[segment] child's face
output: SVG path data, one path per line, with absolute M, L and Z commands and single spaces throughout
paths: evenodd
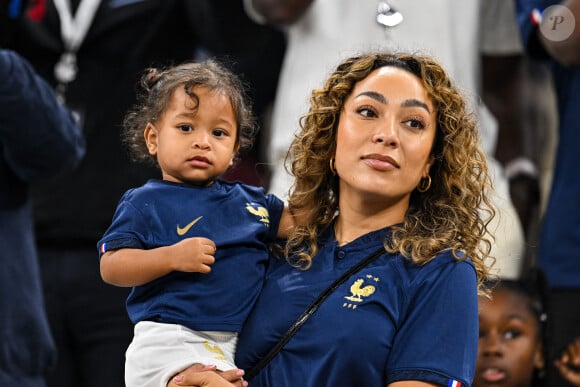
M 150 154 L 155 155 L 162 172 L 164 180 L 181 183 L 185 182 L 197 185 L 209 185 L 232 165 L 237 145 L 236 141 L 237 123 L 230 100 L 225 94 L 202 87 L 197 87 L 193 90 L 200 100 L 196 110 L 191 109 L 193 101 L 180 86 L 174 92 L 168 107 L 163 115 L 156 124 L 149 123 L 144 133 Z
M 542 347 L 537 319 L 530 309 L 529 301 L 526 297 L 508 289 L 497 289 L 492 294 L 492 300 L 480 296 L 479 303 L 479 342 L 476 372 L 473 387 L 480 387 L 492 386 L 497 387 L 530 387 L 534 368 L 543 368 Z

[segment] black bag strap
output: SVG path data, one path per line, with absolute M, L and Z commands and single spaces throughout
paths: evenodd
M 350 277 L 362 269 L 366 265 L 380 256 L 386 251 L 382 246 L 379 250 L 371 254 L 352 267 L 336 280 L 318 296 L 293 324 L 282 337 L 274 347 L 253 367 L 245 373 L 244 378 L 246 380 L 250 380 L 264 367 L 269 363 L 291 338 L 317 309 L 326 298 Z

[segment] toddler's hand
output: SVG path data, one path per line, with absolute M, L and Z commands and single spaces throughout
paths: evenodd
M 186 238 L 172 246 L 171 253 L 172 266 L 174 271 L 208 273 L 211 271 L 211 266 L 215 261 L 214 255 L 216 251 L 216 245 L 212 240 L 200 237 Z

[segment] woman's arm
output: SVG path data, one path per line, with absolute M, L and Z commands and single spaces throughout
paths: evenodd
M 387 386 L 389 387 L 441 387 L 440 385 L 421 381 L 400 381 L 398 382 L 392 383 Z
M 288 207 L 285 207 L 282 213 L 279 224 L 278 230 L 277 237 L 283 239 L 287 239 L 291 235 L 295 228 L 297 223 L 295 217 Z
M 301 209 L 291 208 L 285 207 L 282 213 L 277 234 L 278 238 L 285 239 L 289 238 L 292 233 L 293 233 L 296 226 L 302 226 L 307 224 L 309 215 L 308 211 Z
M 215 262 L 214 256 L 216 249 L 215 243 L 207 238 L 196 237 L 185 239 L 173 245 L 146 250 L 129 248 L 107 251 L 101 256 L 100 265 L 101 276 L 104 281 L 110 284 L 123 287 L 139 286 L 168 274 L 173 271 L 208 273 L 212 270 L 210 266 Z

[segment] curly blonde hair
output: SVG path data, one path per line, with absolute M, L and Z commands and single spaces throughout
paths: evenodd
M 178 65 L 161 68 L 150 67 L 146 69 L 140 80 L 137 96 L 137 103 L 126 115 L 123 122 L 124 130 L 122 139 L 135 161 L 147 161 L 156 165 L 156 157 L 149 154 L 143 133 L 148 123 L 156 123 L 162 116 L 170 102 L 174 91 L 181 86 L 193 102 L 192 108 L 196 110 L 198 103 L 198 97 L 193 90 L 197 87 L 203 87 L 223 93 L 230 99 L 237 123 L 236 142 L 238 150 L 233 161 L 239 161 L 239 156 L 245 152 L 251 149 L 256 131 L 256 122 L 246 92 L 247 87 L 233 72 L 214 59 L 209 59 L 199 62 L 190 61 Z
M 331 224 L 338 211 L 338 177 L 330 170 L 330 160 L 335 155 L 338 123 L 345 101 L 357 83 L 380 67 L 393 66 L 410 72 L 420 79 L 435 107 L 437 126 L 435 139 L 432 151 L 435 161 L 430 170 L 432 185 L 425 193 L 415 190 L 411 193 L 410 204 L 403 223 L 392 227 L 392 237 L 384 243 L 388 253 L 400 253 L 420 265 L 430 262 L 441 250 L 451 249 L 457 260 L 470 258 L 474 263 L 480 285 L 489 272 L 484 262 L 489 255 L 492 237 L 486 227 L 496 213 L 487 195 L 492 188 L 485 155 L 480 147 L 477 121 L 460 92 L 440 65 L 431 57 L 402 53 L 368 53 L 343 60 L 321 88 L 312 91 L 309 111 L 300 121 L 301 131 L 297 134 L 287 155 L 295 181 L 289 193 L 289 206 L 306 220 L 289 239 L 284 251 L 285 257 L 293 257 L 290 263 L 307 269 L 318 251 L 317 235 Z

